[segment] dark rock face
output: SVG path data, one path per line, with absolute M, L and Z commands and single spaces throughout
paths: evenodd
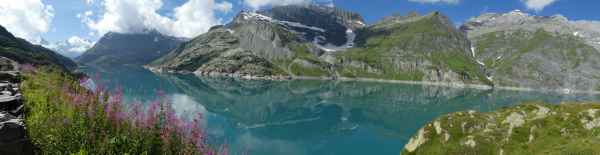
M 280 21 L 285 21 L 293 23 L 300 23 L 304 25 L 321 29 L 324 31 L 317 31 L 300 27 L 295 27 L 291 23 L 289 27 L 291 30 L 304 33 L 304 38 L 311 41 L 320 36 L 326 38 L 319 43 L 323 45 L 329 43 L 336 46 L 341 46 L 347 42 L 346 33 L 348 29 L 355 30 L 365 26 L 363 19 L 359 14 L 331 7 L 315 5 L 292 5 L 287 6 L 275 7 L 269 10 L 259 11 L 258 13 Z
M 178 46 L 182 42 L 182 39 L 166 36 L 154 31 L 149 31 L 149 32 L 134 34 L 126 34 L 110 32 L 106 34 L 90 49 L 76 59 L 79 63 L 91 65 L 103 66 L 124 65 L 144 65 L 156 59 L 165 55 Z
M 15 117 L 7 113 L 0 112 L 0 154 L 13 154 L 17 155 L 22 154 L 33 154 L 33 146 L 26 137 L 26 133 L 25 128 L 23 124 L 23 120 Z
M 4 82 L 0 82 L 0 154 L 33 154 L 34 147 L 29 140 L 26 135 L 24 120 L 24 107 L 21 95 L 18 88 L 18 83 Z M 14 61 L 0 56 L 0 68 L 2 68 L 0 74 L 10 76 L 14 74 L 18 75 L 18 64 Z M 3 76 L 0 80 L 5 81 L 9 81 Z
M 76 63 L 69 59 L 65 57 L 39 45 L 34 45 L 21 38 L 17 38 L 5 29 L 4 27 L 0 26 L 0 56 L 8 58 L 13 60 L 21 64 L 44 65 L 44 66 L 48 65 L 53 66 L 60 68 L 64 70 L 72 70 L 76 68 Z

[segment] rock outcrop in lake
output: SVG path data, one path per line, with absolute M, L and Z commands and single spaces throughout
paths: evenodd
M 600 90 L 600 34 L 600 23 L 589 21 L 570 21 L 561 15 L 547 16 L 533 16 L 517 10 L 505 14 L 489 13 L 468 20 L 461 28 L 468 36 L 472 43 L 472 54 L 485 68 L 494 84 L 501 86 L 537 88 L 551 89 L 580 90 L 587 91 Z
M 422 127 L 410 140 L 405 146 L 402 154 L 491 154 L 579 154 L 592 154 L 600 152 L 598 137 L 600 130 L 600 104 L 594 103 L 565 103 L 558 105 L 535 103 L 528 103 L 486 114 L 472 111 L 466 112 L 459 112 L 443 116 Z
M 4 27 L 0 26 L 0 56 L 8 58 L 13 60 L 21 64 L 41 65 L 46 66 L 53 66 L 62 69 L 66 71 L 75 69 L 77 66 L 75 62 L 68 58 L 56 53 L 53 51 L 43 47 L 39 45 L 35 45 L 30 43 L 23 39 L 15 37 L 14 35 L 7 31 Z
M 95 66 L 136 65 L 140 66 L 148 63 L 165 55 L 175 48 L 184 41 L 184 39 L 167 36 L 155 31 L 146 31 L 148 32 L 134 33 L 124 33 L 110 32 L 104 35 L 93 47 L 89 49 L 80 56 L 76 58 L 76 61 L 82 64 Z
M 360 15 L 336 8 L 316 5 L 294 5 L 277 7 L 271 9 L 254 12 L 242 11 L 228 25 L 212 27 L 208 33 L 199 36 L 184 44 L 167 55 L 146 66 L 155 71 L 193 73 L 200 75 L 219 75 L 239 77 L 293 78 L 297 77 L 342 78 L 367 78 L 437 82 L 445 82 L 455 84 L 491 84 L 484 74 L 483 70 L 470 55 L 468 38 L 453 26 L 446 16 L 436 12 L 422 16 L 414 15 L 390 17 L 372 26 L 366 26 Z

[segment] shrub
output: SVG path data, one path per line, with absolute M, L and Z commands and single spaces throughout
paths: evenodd
M 195 119 L 188 121 L 177 117 L 164 93 L 157 93 L 161 97 L 145 106 L 140 102 L 124 104 L 122 91 L 118 89 L 112 93 L 104 90 L 102 86 L 96 86 L 95 90 L 89 90 L 82 86 L 80 82 L 61 72 L 53 69 L 39 69 L 27 72 L 22 87 L 26 108 L 26 121 L 28 135 L 36 146 L 40 148 L 43 154 L 209 154 L 227 154 L 228 148 L 224 145 L 218 151 L 206 144 L 205 135 L 200 123 L 203 118 L 200 113 Z

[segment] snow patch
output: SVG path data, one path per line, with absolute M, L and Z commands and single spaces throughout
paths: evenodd
M 495 77 L 491 76 L 486 76 L 486 77 L 489 81 L 493 81 L 493 78 Z
M 573 91 L 571 89 L 565 88 L 560 91 L 565 94 L 569 94 Z
M 577 31 L 573 33 L 574 36 L 579 37 L 580 37 L 580 32 Z
M 471 52 L 472 56 L 476 61 L 477 63 L 483 66 L 485 66 L 485 63 L 484 63 L 476 58 L 475 49 L 475 47 L 473 46 L 471 46 Z
M 518 10 L 514 10 L 508 13 L 508 15 L 523 16 L 528 16 L 528 14 L 524 13 L 520 10 L 516 9 Z
M 255 19 L 261 21 L 265 21 L 270 22 L 274 20 L 270 17 L 254 12 L 243 12 L 242 15 L 243 19 L 246 20 Z
M 320 43 L 325 40 L 325 37 L 321 36 L 315 37 L 313 40 L 313 44 L 324 51 L 329 52 L 333 52 L 350 48 L 354 47 L 354 43 L 356 36 L 356 34 L 351 29 L 347 29 L 346 32 L 346 40 L 347 40 L 345 44 L 340 46 L 330 45 L 332 44 L 321 45 Z
M 476 62 L 482 66 L 485 66 L 485 64 L 479 60 L 476 59 Z
M 287 21 L 283 21 L 277 20 L 267 16 L 254 12 L 244 12 L 242 13 L 242 17 L 245 21 L 246 20 L 254 19 L 259 21 L 272 22 L 277 23 L 282 25 L 292 27 L 296 27 L 308 29 L 321 32 L 325 32 L 325 30 L 321 28 L 317 27 L 304 25 L 300 23 Z
M 235 31 L 231 29 L 226 29 L 226 31 L 227 31 L 231 34 L 235 33 Z
M 300 23 L 294 22 L 284 21 L 280 21 L 274 20 L 278 23 L 286 26 L 297 27 L 301 28 L 308 29 L 321 32 L 324 32 L 327 31 L 323 29 L 318 27 L 304 25 Z
M 471 51 L 472 57 L 476 58 L 474 57 L 476 57 L 475 54 L 475 47 L 473 46 L 471 46 Z
M 352 21 L 355 23 L 362 26 L 366 26 L 366 24 L 361 21 L 355 20 L 356 21 Z

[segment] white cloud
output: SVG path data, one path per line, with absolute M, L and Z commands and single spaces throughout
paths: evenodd
M 310 3 L 313 1 L 311 0 L 245 0 L 245 4 L 249 6 L 254 9 L 259 9 L 266 6 L 281 6 L 285 5 L 304 4 Z
M 71 36 L 67 41 L 67 43 L 71 45 L 71 46 L 68 50 L 72 52 L 76 52 L 81 53 L 85 52 L 85 51 L 93 46 L 93 42 L 90 41 L 76 36 Z
M 171 17 L 164 16 L 156 12 L 163 6 L 162 0 L 104 0 L 103 5 L 104 13 L 100 15 L 98 19 L 94 20 L 90 16 L 80 15 L 80 17 L 85 24 L 98 35 L 102 35 L 110 31 L 128 33 L 142 32 L 146 30 L 153 29 L 165 34 L 180 37 L 192 38 L 207 31 L 210 27 L 221 23 L 221 19 L 216 17 L 216 12 L 221 12 L 226 13 L 231 11 L 233 5 L 227 1 L 215 2 L 215 0 L 191 0 L 178 7 L 173 10 L 175 16 Z
M 231 11 L 233 7 L 232 3 L 228 3 L 229 2 L 225 3 L 217 3 L 215 7 L 216 10 L 227 13 L 227 12 Z
M 412 2 L 427 3 L 433 4 L 436 3 L 443 3 L 452 4 L 456 4 L 460 3 L 460 0 L 408 0 Z
M 95 1 L 93 0 L 84 0 L 84 2 L 88 5 L 93 5 Z
M 520 0 L 525 4 L 528 9 L 533 9 L 531 10 L 539 11 L 543 10 L 546 6 L 550 5 L 558 0 Z
M 4 2 L 0 3 L 0 25 L 4 26 L 6 29 L 18 37 L 23 38 L 31 42 L 38 44 L 42 41 L 41 35 L 49 31 L 52 20 L 54 16 L 54 10 L 51 5 L 47 5 L 43 3 L 39 0 L 12 0 L 9 2 Z
M 65 56 L 73 58 L 78 56 L 80 55 L 88 49 L 92 47 L 94 43 L 89 40 L 81 38 L 77 36 L 73 36 L 71 37 L 65 41 L 57 42 L 53 43 L 49 43 L 42 45 L 53 50 Z

